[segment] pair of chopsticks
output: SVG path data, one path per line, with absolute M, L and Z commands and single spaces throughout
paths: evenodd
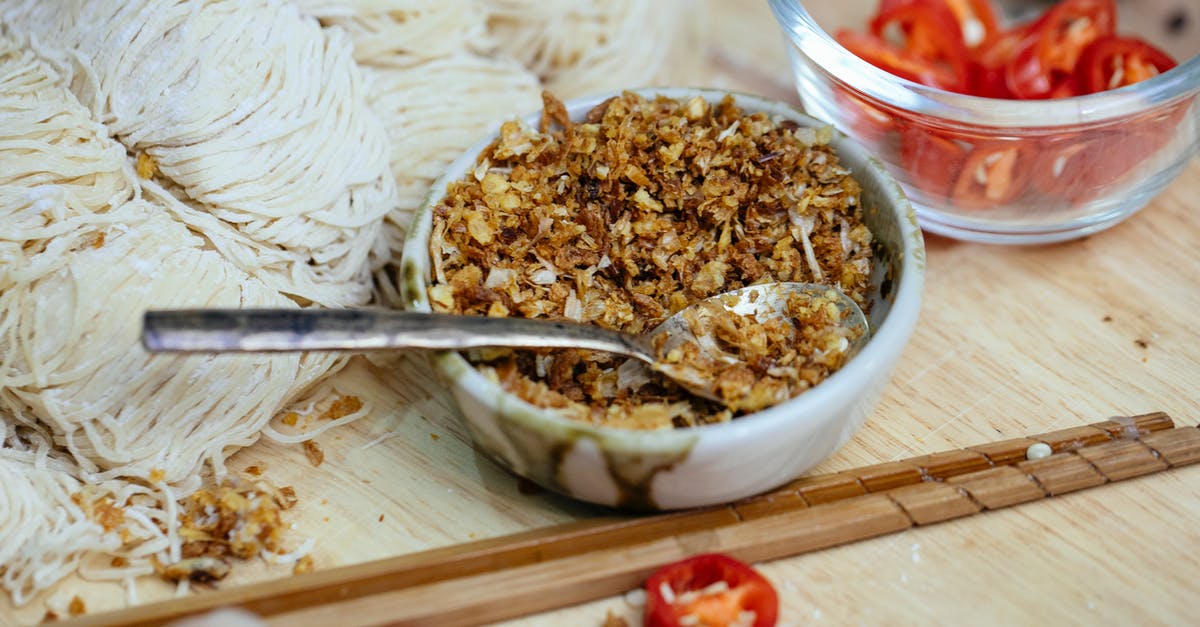
M 241 606 L 271 623 L 459 625 L 501 620 L 619 594 L 638 587 L 659 566 L 701 552 L 723 552 L 750 562 L 777 559 L 1132 478 L 1200 461 L 1200 428 L 1176 427 L 1170 417 L 1160 412 L 971 447 L 801 479 L 768 494 L 720 507 L 632 518 L 620 517 L 592 519 L 201 595 L 84 618 L 79 624 L 156 624 L 223 606 Z M 1053 454 L 1039 459 L 1026 459 L 1030 445 L 1047 444 Z

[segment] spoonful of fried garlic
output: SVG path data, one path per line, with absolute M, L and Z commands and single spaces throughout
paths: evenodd
M 842 366 L 867 340 L 869 326 L 860 308 L 839 290 L 821 285 L 801 283 L 768 283 L 719 294 L 682 309 L 645 334 L 637 336 L 595 326 L 557 320 L 490 317 L 368 309 L 158 310 L 144 313 L 142 344 L 151 352 L 262 352 L 339 350 L 358 351 L 405 348 L 455 350 L 489 347 L 538 348 L 571 348 L 609 352 L 633 358 L 619 368 L 618 379 L 635 384 L 645 380 L 644 368 L 663 375 L 696 395 L 721 403 L 736 411 L 753 411 L 773 405 L 804 391 Z

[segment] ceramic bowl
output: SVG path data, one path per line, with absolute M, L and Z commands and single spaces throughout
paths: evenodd
M 840 28 L 863 33 L 880 0 L 848 0 L 804 3 L 799 0 L 769 0 L 787 42 L 792 72 L 805 112 L 829 121 L 868 148 L 903 185 L 926 231 L 965 240 L 1007 244 L 1027 244 L 1070 240 L 1109 228 L 1134 215 L 1171 183 L 1200 149 L 1200 38 L 1187 16 L 1200 17 L 1200 10 L 1186 9 L 1188 2 L 1126 2 L 1118 4 L 1117 33 L 1136 35 L 1167 50 L 1180 64 L 1173 69 L 1130 86 L 1082 96 L 1036 100 L 992 98 L 949 92 L 903 79 L 860 59 L 837 42 L 833 36 Z M 1006 24 L 1024 23 L 1052 4 L 1042 0 L 993 0 Z M 984 168 L 996 162 L 1009 164 L 1004 186 L 993 189 Z M 1174 19 L 1184 34 L 1162 28 Z M 988 180 L 986 193 L 972 182 Z
M 849 168 L 861 184 L 865 223 L 874 233 L 876 263 L 870 298 L 872 336 L 860 352 L 828 379 L 789 401 L 729 422 L 682 429 L 643 431 L 584 424 L 525 402 L 484 377 L 457 352 L 436 353 L 431 359 L 460 407 L 461 416 L 478 449 L 514 473 L 575 499 L 626 509 L 665 510 L 723 503 L 767 491 L 801 475 L 845 443 L 869 416 L 916 324 L 921 298 L 925 257 L 923 238 L 912 209 L 903 192 L 874 157 L 853 141 L 835 132 L 834 146 L 843 165 Z M 457 159 L 434 185 L 409 228 L 400 269 L 406 309 L 431 312 L 428 294 L 431 264 L 429 246 L 433 208 L 445 193 L 447 184 L 471 171 L 480 152 L 492 141 L 489 137 Z M 734 94 L 739 107 L 748 112 L 760 111 L 810 127 L 827 126 L 789 106 L 750 95 Z M 659 88 L 639 91 L 642 95 L 688 98 L 698 95 L 716 103 L 727 93 L 713 90 Z M 578 119 L 610 94 L 565 103 L 573 119 Z M 536 113 L 527 119 L 536 127 Z

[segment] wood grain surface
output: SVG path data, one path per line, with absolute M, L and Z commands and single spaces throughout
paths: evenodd
M 996 247 L 927 236 L 928 270 L 920 323 L 881 402 L 863 429 L 813 474 L 826 474 L 1019 436 L 1071 428 L 1104 419 L 1162 410 L 1183 427 L 1200 421 L 1200 226 L 1200 161 L 1193 161 L 1178 180 L 1139 214 L 1106 232 L 1068 243 L 1033 247 Z M 1094 480 L 1082 467 L 1063 468 L 1046 489 L 1061 495 L 1025 505 L 903 531 L 758 565 L 781 593 L 781 624 L 1195 625 L 1200 549 L 1200 466 L 1193 465 L 1077 492 Z M 600 517 L 619 521 L 624 516 L 533 489 L 473 451 L 449 397 L 420 354 L 404 354 L 387 364 L 358 363 L 338 381 L 343 393 L 358 395 L 372 405 L 371 417 L 318 437 L 326 461 L 314 469 L 299 446 L 262 442 L 234 456 L 229 467 L 261 466 L 274 483 L 294 486 L 301 501 L 290 513 L 297 543 L 315 537 L 315 567 L 321 571 Z M 795 101 L 782 42 L 764 1 L 714 0 L 709 4 L 714 33 L 705 50 L 713 70 L 708 83 Z M 640 609 L 620 593 L 604 599 L 513 620 L 510 625 L 600 625 L 609 611 L 637 625 Z M 124 607 L 131 599 L 119 584 L 72 580 L 55 593 L 64 599 L 79 593 L 92 615 Z M 247 584 L 289 577 L 286 565 L 242 564 L 218 588 L 233 593 Z M 16 611 L 0 604 L 0 624 L 36 622 L 45 610 L 41 603 Z M 910 510 L 937 513 L 946 494 L 913 492 Z M 172 597 L 173 587 L 148 582 L 135 590 L 139 604 Z M 1134 472 L 1141 461 L 1110 450 L 1108 473 Z M 973 464 L 970 454 L 940 459 L 948 467 Z M 330 616 L 313 615 L 290 624 L 328 624 Z M 373 608 L 370 616 L 389 616 L 388 605 Z M 342 613 L 338 624 L 353 624 L 355 615 Z M 1020 497 L 998 491 L 996 503 Z M 827 498 L 848 486 L 828 485 Z M 871 481 L 891 481 L 886 472 Z
M 208 614 L 216 608 L 235 604 L 274 624 L 327 624 L 342 616 L 354 616 L 353 624 L 468 625 L 563 607 L 632 590 L 660 565 L 700 552 L 721 552 L 749 562 L 779 559 L 1056 496 L 1200 462 L 1200 428 L 1176 426 L 1167 414 L 1154 413 L 869 466 L 797 480 L 771 493 L 724 506 L 622 519 L 599 517 L 288 578 L 241 586 L 221 593 L 200 595 L 81 618 L 78 626 L 119 624 L 139 627 Z M 1030 455 L 1038 445 L 1051 449 L 1042 458 Z M 852 484 L 859 489 L 832 491 L 824 488 Z

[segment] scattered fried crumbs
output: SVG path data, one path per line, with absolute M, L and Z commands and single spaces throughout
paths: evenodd
M 148 154 L 144 152 L 137 153 L 135 169 L 138 177 L 144 180 L 148 180 L 154 177 L 158 170 L 158 166 L 155 160 Z
M 103 247 L 106 242 L 106 232 L 100 230 L 94 237 L 90 245 L 92 248 L 97 249 Z
M 281 512 L 295 505 L 295 493 L 291 488 L 276 488 L 264 482 L 241 482 L 231 479 L 214 488 L 204 488 L 181 500 L 180 525 L 179 532 L 182 540 L 180 561 L 172 564 L 156 564 L 156 571 L 165 579 L 176 581 L 184 579 L 199 583 L 208 583 L 222 579 L 230 572 L 232 559 L 247 560 L 265 553 L 278 554 L 287 553 L 289 549 L 284 546 L 284 536 L 289 527 L 282 519 Z
M 284 424 L 288 426 L 295 426 L 299 419 L 299 414 L 293 411 L 289 411 L 282 416 L 280 420 Z
M 314 561 L 311 555 L 305 555 L 296 561 L 293 568 L 293 574 L 296 575 L 314 572 Z
M 148 478 L 151 483 L 159 483 L 163 482 L 166 476 L 165 470 L 160 468 L 155 468 L 150 471 Z
M 616 615 L 611 609 L 607 611 L 603 626 L 604 627 L 628 627 L 628 623 L 625 618 Z
M 86 613 L 86 606 L 82 598 L 76 595 L 71 600 L 68 606 L 68 614 L 73 617 L 82 615 Z
M 318 467 L 324 462 L 324 452 L 316 442 L 311 440 L 303 441 L 303 447 L 305 454 L 310 462 L 314 467 Z
M 153 559 L 156 572 L 164 579 L 177 582 L 186 579 L 195 583 L 206 584 L 221 580 L 228 575 L 231 570 L 230 562 L 226 559 L 207 556 L 185 557 L 172 564 L 161 564 L 157 558 Z
M 385 517 L 386 516 L 382 513 L 381 513 L 378 518 L 378 522 L 383 522 Z
M 1134 342 L 1139 348 L 1144 349 L 1149 349 L 1149 341 L 1142 338 L 1137 338 Z
M 294 488 L 290 486 L 284 486 L 280 488 L 275 496 L 278 503 L 281 509 L 288 510 L 295 506 L 298 501 L 298 499 Z
M 105 495 L 98 498 L 88 498 L 84 493 L 76 492 L 70 495 L 70 499 L 81 509 L 88 518 L 96 522 L 107 532 L 122 530 L 125 520 L 125 510 L 117 504 L 111 496 Z
M 129 562 L 125 557 L 117 556 L 112 558 L 110 562 L 110 566 L 114 568 L 122 568 L 128 566 Z
M 93 503 L 93 512 L 92 517 L 107 531 L 113 531 L 123 527 L 125 520 L 125 513 L 124 509 L 115 504 L 114 500 L 110 496 L 105 496 Z
M 252 465 L 245 468 L 244 471 L 248 474 L 256 477 L 261 476 L 263 472 L 263 467 L 256 465 Z
M 1113 317 L 1110 315 L 1104 315 L 1102 319 L 1102 322 L 1108 323 L 1113 321 Z
M 837 287 L 865 308 L 872 265 L 872 235 L 862 221 L 860 187 L 829 144 L 833 132 L 742 112 L 730 96 L 715 104 L 699 98 L 683 101 L 625 93 L 599 104 L 579 124 L 568 120 L 561 103 L 546 93 L 540 132 L 516 120 L 503 124 L 496 140 L 480 154 L 474 171 L 448 187 L 444 200 L 435 207 L 430 244 L 433 280 L 428 292 L 434 311 L 490 316 L 566 319 L 638 334 L 699 299 L 748 285 L 773 281 L 817 282 Z M 468 355 L 484 374 L 527 401 L 585 422 L 635 428 L 671 428 L 728 420 L 738 415 L 715 402 L 698 399 L 658 376 L 631 385 L 617 376 L 620 359 L 606 353 L 575 350 L 480 349 Z
M 355 396 L 341 396 L 332 403 L 330 407 L 323 412 L 318 418 L 322 420 L 335 420 L 344 417 L 360 410 L 363 405 L 360 399 Z
M 55 611 L 51 609 L 47 609 L 45 613 L 42 618 L 41 622 L 45 623 L 48 622 L 54 622 L 59 619 L 59 615 Z
M 261 551 L 282 552 L 282 535 L 287 528 L 280 516 L 287 499 L 267 484 L 239 485 L 228 482 L 214 489 L 202 489 L 183 500 L 181 536 L 185 540 L 182 549 L 184 557 L 223 557 L 230 556 L 246 559 L 258 555 Z
M 435 433 L 431 433 L 430 436 L 432 440 L 436 441 L 440 439 L 439 435 Z

